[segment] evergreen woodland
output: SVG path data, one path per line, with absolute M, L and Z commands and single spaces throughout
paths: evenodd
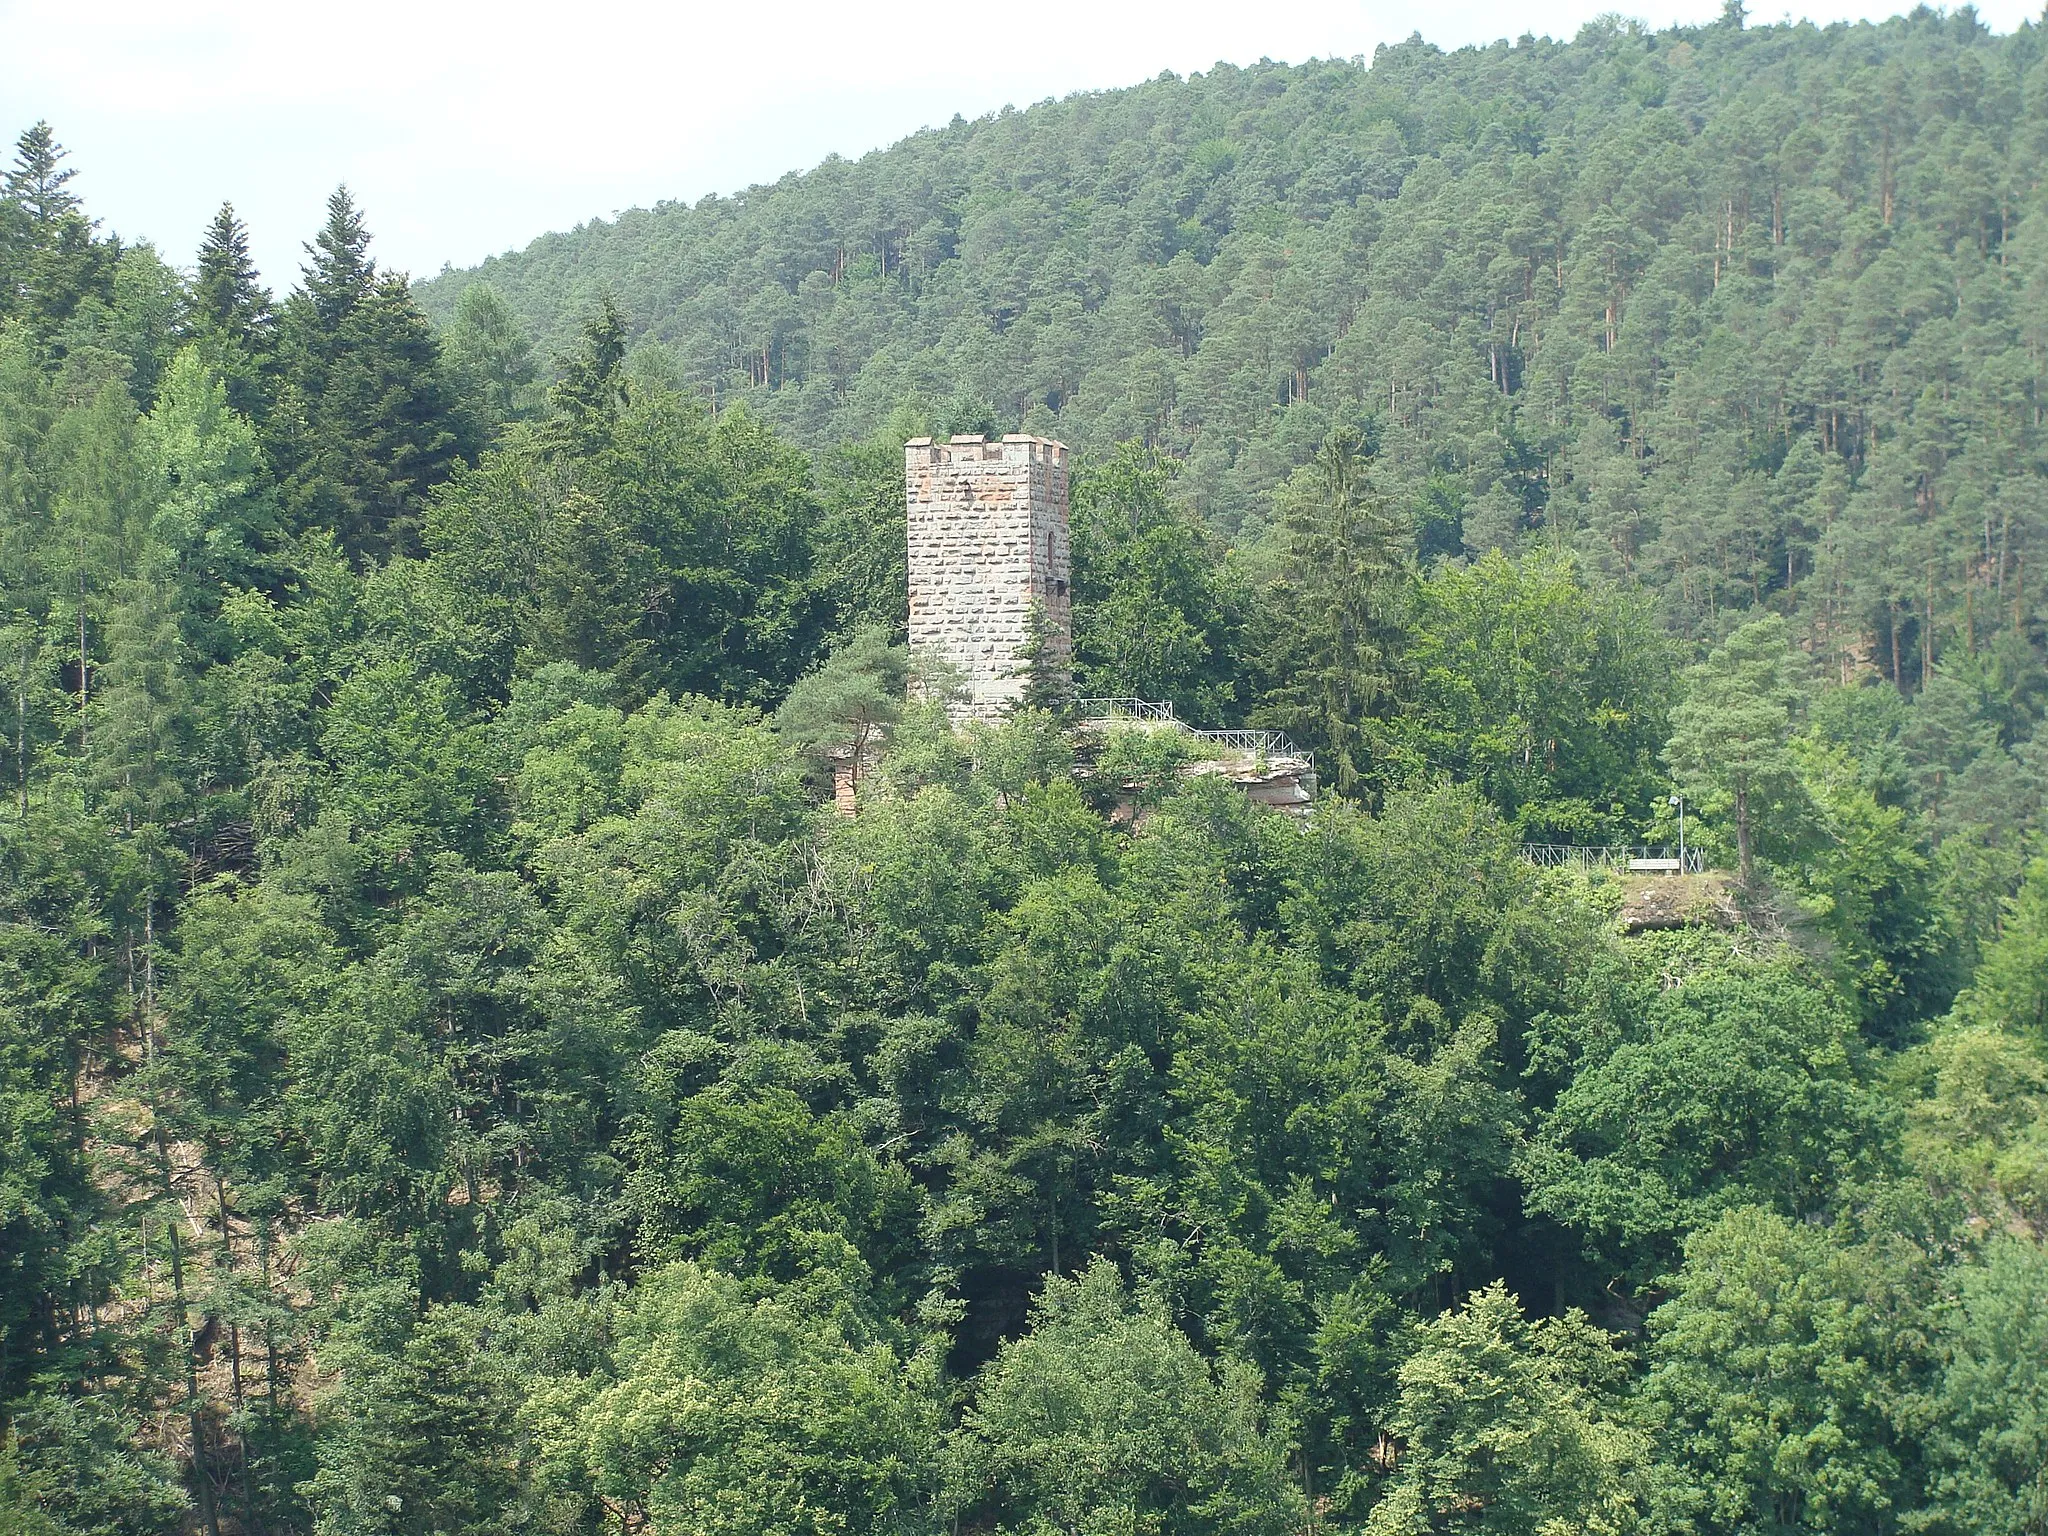
M 1604 21 L 1575 39 L 1175 77 L 952 126 L 732 198 L 632 213 L 418 287 L 378 263 L 362 209 L 338 189 L 288 296 L 264 288 L 230 207 L 186 268 L 95 223 L 49 126 L 23 130 L 0 190 L 0 1536 L 1421 1536 L 2034 1535 L 2048 1526 L 2048 185 L 2048 46 L 1926 10 L 1873 27 L 1751 26 L 1652 32 Z M 1260 810 L 1158 737 L 1078 738 L 1052 679 L 1002 724 L 949 729 L 943 669 L 904 649 L 903 438 L 1019 428 L 1072 442 L 1077 690 L 1171 701 L 1187 721 L 1281 726 L 1316 753 L 1323 794 L 1306 820 Z M 1531 862 L 1525 844 L 1670 843 L 1679 808 L 1713 872 L 1672 927 L 1624 921 L 1624 881 Z M 858 817 L 830 808 L 833 754 L 861 767 Z

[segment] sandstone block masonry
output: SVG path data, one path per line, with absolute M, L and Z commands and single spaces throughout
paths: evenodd
M 1067 448 L 1062 443 L 1014 434 L 992 442 L 982 438 L 914 439 L 905 448 L 908 534 L 909 640 L 912 651 L 928 650 L 961 671 L 967 695 L 950 708 L 955 720 L 998 718 L 1019 703 L 1028 688 L 1035 613 L 1039 617 L 1043 661 L 1063 684 L 1071 664 L 1071 618 Z

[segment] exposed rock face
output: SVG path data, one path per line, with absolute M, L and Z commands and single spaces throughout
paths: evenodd
M 1623 877 L 1623 900 L 1619 917 L 1624 932 L 1672 929 L 1693 926 L 1732 928 L 1742 920 L 1730 891 L 1728 877 L 1716 871 L 1698 875 L 1676 874 L 1630 874 Z
M 999 718 L 1026 696 L 1035 638 L 1039 665 L 1062 683 L 1070 669 L 1071 619 L 1067 448 L 1058 442 L 1014 434 L 992 443 L 981 438 L 915 439 L 905 445 L 910 647 L 936 655 L 960 671 L 967 695 L 949 708 L 955 721 Z

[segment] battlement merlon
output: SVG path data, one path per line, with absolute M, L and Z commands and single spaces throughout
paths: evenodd
M 1065 467 L 1069 451 L 1065 443 L 1023 434 L 1010 434 L 994 441 L 982 436 L 966 437 L 958 436 L 945 440 L 923 437 L 907 440 L 906 447 L 906 467 L 918 463 L 970 463 L 1047 461 Z
M 905 448 L 910 644 L 947 660 L 961 675 L 968 695 L 951 707 L 955 720 L 998 718 L 1023 701 L 1036 640 L 1039 666 L 1065 670 L 1071 651 L 1071 566 L 1066 445 L 1015 433 L 994 442 L 981 437 L 910 440 Z

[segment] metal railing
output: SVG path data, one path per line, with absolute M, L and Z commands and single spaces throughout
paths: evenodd
M 1634 860 L 1666 861 L 1678 864 L 1683 873 L 1696 874 L 1704 872 L 1703 857 L 1697 848 L 1685 848 L 1682 857 L 1676 848 L 1669 845 L 1597 846 L 1546 843 L 1525 843 L 1520 846 L 1521 857 L 1540 867 L 1562 867 L 1582 870 L 1613 869 L 1626 870 Z
M 1269 762 L 1279 760 L 1302 763 L 1311 772 L 1315 763 L 1311 753 L 1296 746 L 1283 731 L 1252 728 L 1208 730 L 1192 727 L 1178 719 L 1170 702 L 1154 702 L 1133 698 L 1078 699 L 1075 706 L 1081 718 L 1090 721 L 1125 719 L 1165 726 L 1200 741 Z
M 1189 734 L 1227 749 L 1242 752 L 1267 760 L 1298 760 L 1312 765 L 1310 754 L 1296 747 L 1283 732 L 1269 729 L 1236 729 L 1206 730 L 1189 728 Z
M 1170 702 L 1151 702 L 1135 698 L 1094 698 L 1076 700 L 1075 707 L 1084 719 L 1126 718 L 1179 725 Z

